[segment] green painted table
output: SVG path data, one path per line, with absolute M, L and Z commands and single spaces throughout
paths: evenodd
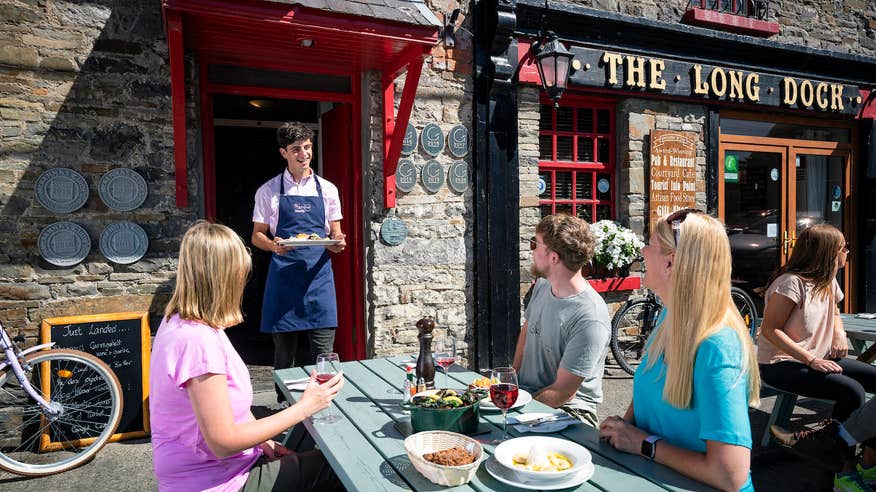
M 876 343 L 872 343 L 868 349 L 866 345 L 869 342 L 876 342 L 876 319 L 868 319 L 858 318 L 851 314 L 841 314 L 841 317 L 845 331 L 850 340 L 852 345 L 858 353 L 858 359 L 871 364 L 876 358 Z
M 341 419 L 333 423 L 305 421 L 305 427 L 349 491 L 408 490 L 424 491 L 449 489 L 430 482 L 413 468 L 404 450 L 404 437 L 396 428 L 395 423 L 409 418 L 400 408 L 404 378 L 403 362 L 411 362 L 410 357 L 347 362 L 340 364 L 347 382 L 333 404 L 334 411 L 341 415 Z M 595 468 L 594 476 L 580 487 L 566 490 L 589 491 L 701 491 L 710 489 L 704 485 L 682 476 L 668 468 L 640 457 L 616 451 L 610 445 L 599 441 L 597 431 L 585 425 L 575 425 L 550 435 L 575 441 L 591 451 Z M 453 488 L 460 491 L 521 490 L 501 483 L 489 475 L 482 464 L 475 477 L 469 484 Z M 289 401 L 295 401 L 302 393 L 288 390 L 283 381 L 303 378 L 308 374 L 302 367 L 275 371 L 275 379 Z M 481 412 L 482 421 L 490 423 L 490 433 L 475 436 L 481 443 L 501 439 L 502 414 L 498 412 L 493 413 Z M 451 387 L 463 388 L 480 376 L 459 366 L 450 369 Z M 553 411 L 535 400 L 517 410 L 528 412 Z M 494 446 L 486 443 L 483 447 L 488 454 L 493 452 Z M 509 426 L 509 434 L 520 435 Z M 436 374 L 439 382 L 445 376 Z

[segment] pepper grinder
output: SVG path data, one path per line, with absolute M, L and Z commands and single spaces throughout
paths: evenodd
M 416 376 L 418 381 L 422 378 L 425 382 L 427 389 L 434 389 L 434 383 L 435 369 L 431 346 L 433 338 L 432 333 L 435 326 L 434 320 L 430 317 L 425 317 L 416 322 L 416 326 L 419 332 L 418 336 L 420 348 L 416 366 Z

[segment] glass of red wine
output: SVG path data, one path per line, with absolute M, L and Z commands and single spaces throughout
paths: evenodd
M 513 367 L 501 367 L 492 369 L 491 374 L 490 398 L 493 404 L 502 411 L 503 417 L 503 441 L 509 438 L 507 431 L 507 411 L 516 403 L 518 396 L 518 379 L 516 371 Z
M 340 369 L 340 362 L 338 353 L 322 353 L 317 355 L 316 364 L 316 379 L 319 384 L 324 384 L 336 375 Z M 340 420 L 340 416 L 335 414 L 331 406 L 320 413 L 320 417 L 313 419 L 323 423 L 332 423 Z
M 448 375 L 449 367 L 455 363 L 456 359 L 456 338 L 448 331 L 444 338 L 439 340 L 437 346 L 437 351 L 434 355 L 434 360 L 436 364 L 440 366 L 445 374 L 445 381 L 444 388 L 449 388 L 448 383 Z

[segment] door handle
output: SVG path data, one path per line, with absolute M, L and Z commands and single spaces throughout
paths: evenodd
M 790 239 L 787 231 L 784 231 L 783 236 L 782 247 L 783 255 L 787 256 L 789 246 L 791 245 L 792 239 Z

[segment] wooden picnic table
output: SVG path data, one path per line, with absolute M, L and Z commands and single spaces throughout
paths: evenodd
M 398 357 L 345 362 L 340 365 L 347 383 L 332 403 L 334 411 L 342 417 L 333 423 L 305 421 L 304 425 L 347 489 L 351 491 L 364 490 L 413 490 L 418 491 L 450 489 L 432 483 L 413 468 L 404 449 L 404 436 L 395 423 L 409 420 L 400 407 L 405 374 L 403 364 L 413 359 Z M 671 469 L 638 456 L 619 452 L 606 443 L 600 442 L 596 430 L 584 424 L 570 426 L 560 432 L 547 435 L 569 439 L 582 445 L 590 450 L 595 468 L 592 478 L 577 488 L 566 490 L 589 491 L 700 491 L 712 489 L 677 473 Z M 451 488 L 460 491 L 521 490 L 504 484 L 493 478 L 482 465 L 470 484 Z M 483 443 L 485 452 L 491 456 L 495 446 L 488 443 L 502 438 L 502 413 L 496 412 L 489 413 L 481 411 L 481 420 L 488 423 L 490 432 L 473 437 Z M 313 367 L 277 370 L 274 374 L 275 380 L 287 399 L 294 402 L 302 393 L 288 390 L 283 381 L 305 378 Z M 450 370 L 451 387 L 466 388 L 467 384 L 482 376 L 455 364 Z M 521 410 L 527 412 L 554 411 L 549 407 L 534 400 L 521 408 L 509 412 L 510 416 Z M 516 437 L 521 435 L 509 425 L 509 433 Z M 443 375 L 436 375 L 437 381 L 443 381 Z
M 876 319 L 868 319 L 858 318 L 853 314 L 841 314 L 841 316 L 846 333 L 852 345 L 859 355 L 857 359 L 871 364 L 876 358 L 876 343 L 872 343 L 876 341 Z M 868 342 L 871 342 L 869 349 L 867 346 Z

